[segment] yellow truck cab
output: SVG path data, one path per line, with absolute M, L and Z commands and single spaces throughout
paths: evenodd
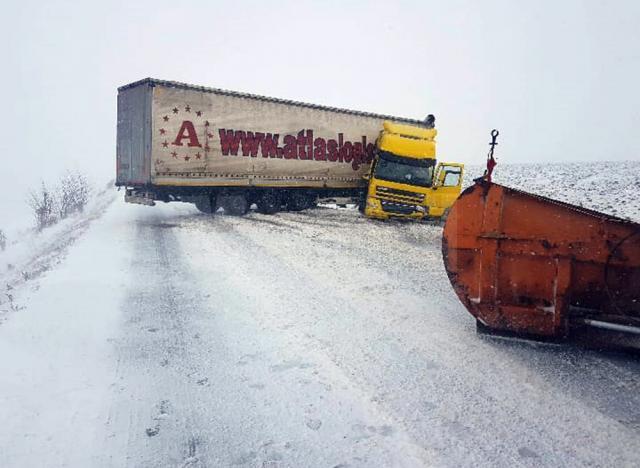
M 438 131 L 434 128 L 397 124 L 385 121 L 376 145 L 376 154 L 369 174 L 364 178 L 368 180 L 368 188 L 365 203 L 365 215 L 372 218 L 387 219 L 391 217 L 414 218 L 439 218 L 445 216 L 449 209 L 461 192 L 464 165 L 457 163 L 440 163 L 436 166 L 435 138 Z

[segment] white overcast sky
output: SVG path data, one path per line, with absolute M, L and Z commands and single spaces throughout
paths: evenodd
M 0 200 L 0 227 L 9 224 L 24 202 L 26 189 L 41 179 L 52 181 L 66 168 L 79 168 L 103 184 L 115 175 L 116 87 L 147 76 L 349 108 L 419 118 L 435 113 L 439 130 L 438 159 L 480 164 L 485 159 L 490 130 L 495 127 L 501 131 L 498 155 L 502 162 L 633 160 L 640 159 L 640 1 L 382 1 L 366 2 L 330 1 L 234 2 L 200 1 L 45 1 L 6 1 L 2 7 L 1 57 L 2 126 L 0 179 L 4 195 Z

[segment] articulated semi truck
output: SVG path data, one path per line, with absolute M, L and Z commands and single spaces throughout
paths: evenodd
M 270 214 L 283 210 L 301 210 L 314 206 L 318 199 L 348 197 L 358 203 L 367 216 L 378 218 L 400 217 L 421 218 L 442 216 L 460 193 L 463 166 L 459 164 L 439 164 L 436 170 L 434 120 L 432 116 L 424 121 L 328 107 L 149 78 L 118 88 L 118 103 L 116 185 L 124 187 L 126 202 L 153 205 L 158 201 L 193 202 L 200 211 L 212 213 L 221 208 L 228 214 L 243 215 L 253 203 L 260 212 Z

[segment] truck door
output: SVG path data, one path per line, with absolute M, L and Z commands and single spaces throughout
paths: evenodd
M 460 194 L 462 186 L 464 165 L 457 163 L 439 163 L 434 177 L 434 184 L 432 188 L 430 216 L 441 216 L 448 208 L 452 206 L 455 201 Z

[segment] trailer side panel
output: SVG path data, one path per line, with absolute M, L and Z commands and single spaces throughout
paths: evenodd
M 377 138 L 385 116 L 338 110 L 271 99 L 155 83 L 153 88 L 152 124 L 151 178 L 154 186 L 229 187 L 295 187 L 352 189 L 363 185 L 363 176 L 372 161 Z

